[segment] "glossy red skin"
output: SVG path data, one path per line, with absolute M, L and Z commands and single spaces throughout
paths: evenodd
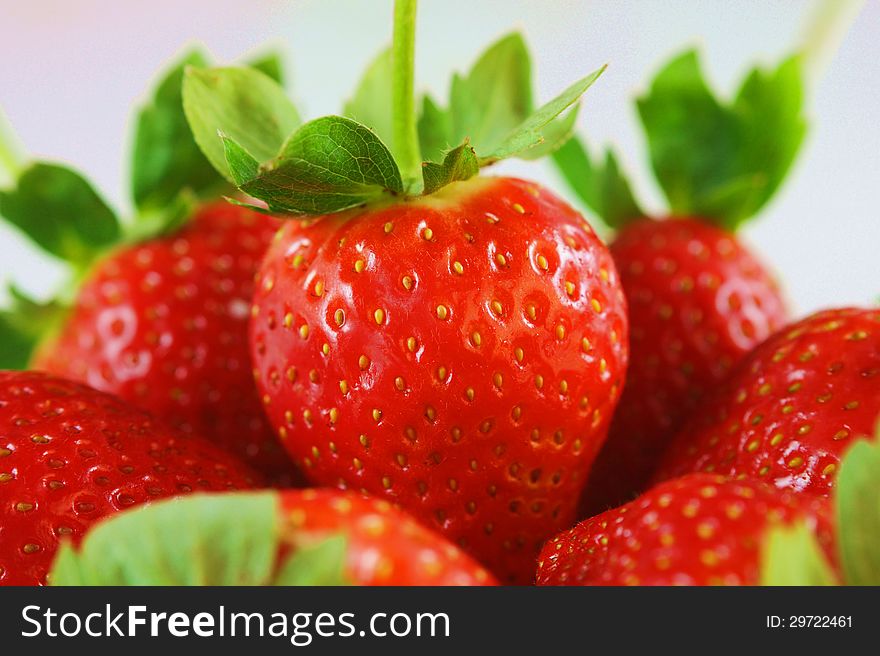
M 351 584 L 363 586 L 477 586 L 497 584 L 493 576 L 469 556 L 449 541 L 418 523 L 412 518 L 386 501 L 357 494 L 329 489 L 283 490 L 280 499 L 284 519 L 283 542 L 293 549 L 304 540 L 317 541 L 341 534 L 345 536 L 347 551 L 344 575 Z
M 314 483 L 360 489 L 397 503 L 475 556 L 505 582 L 525 583 L 531 578 L 539 543 L 574 520 L 577 498 L 616 404 L 627 361 L 625 304 L 610 254 L 580 214 L 551 193 L 534 184 L 514 179 L 482 179 L 459 184 L 425 200 L 319 218 L 308 224 L 289 222 L 269 251 L 259 275 L 252 325 L 253 358 L 269 416 L 293 457 Z M 492 308 L 493 299 L 502 303 L 500 316 Z M 336 323 L 337 309 L 345 313 L 341 326 Z M 580 348 L 584 336 L 590 341 L 586 352 Z M 564 281 L 575 284 L 569 297 Z M 471 335 L 479 331 L 479 347 Z M 536 306 L 531 320 L 528 305 Z
M 832 533 L 825 503 L 805 504 L 790 494 L 785 494 L 757 481 L 733 481 L 717 475 L 693 474 L 657 486 L 630 503 L 586 520 L 548 542 L 540 554 L 536 576 L 537 585 L 758 585 L 761 545 L 770 528 L 803 519 L 816 532 L 824 549 L 831 550 Z
M 0 585 L 42 585 L 60 538 L 79 539 L 88 527 L 105 516 L 149 501 L 196 491 L 217 491 L 252 488 L 260 482 L 258 475 L 237 459 L 203 439 L 182 434 L 112 396 L 76 383 L 38 373 L 0 371 Z
M 772 276 L 735 236 L 704 221 L 693 219 L 672 219 L 661 221 L 643 219 L 623 227 L 611 247 L 629 306 L 631 361 L 623 394 L 606 443 L 595 464 L 584 498 L 584 517 L 632 499 L 645 486 L 663 450 L 704 395 L 722 381 L 748 351 L 786 323 L 786 312 L 778 287 Z
M 731 476 L 749 476 L 798 493 L 827 496 L 832 490 L 841 456 L 855 440 L 873 433 L 880 411 L 880 310 L 847 308 L 820 312 L 789 326 L 756 348 L 743 362 L 734 375 L 709 399 L 671 444 L 655 476 L 660 480 L 693 471 L 708 471 Z
M 41 348 L 35 356 L 33 366 L 119 396 L 155 414 L 182 430 L 210 437 L 271 476 L 290 476 L 294 469 L 263 414 L 252 377 L 247 340 L 248 315 L 257 267 L 279 224 L 277 220 L 225 202 L 205 206 L 177 233 L 116 251 L 97 265 L 80 288 L 73 308 L 59 335 Z

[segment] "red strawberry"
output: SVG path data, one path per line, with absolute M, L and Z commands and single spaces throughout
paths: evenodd
M 249 493 L 199 494 L 134 510 L 109 519 L 91 530 L 78 547 L 63 546 L 49 576 L 53 585 L 328 585 L 397 586 L 496 585 L 496 581 L 486 570 L 450 542 L 426 528 L 388 502 L 353 493 L 326 489 L 308 489 Z M 139 533 L 142 526 L 149 526 L 156 535 L 149 545 L 141 545 Z
M 254 277 L 258 264 L 278 225 L 277 220 L 222 201 L 205 206 L 177 233 L 117 250 L 97 264 L 81 286 L 75 302 L 56 337 L 41 345 L 31 365 L 117 395 L 151 412 L 185 431 L 210 437 L 272 476 L 290 475 L 293 468 L 264 417 L 252 377 L 247 344 L 247 324 Z
M 578 213 L 547 190 L 520 180 L 497 178 L 460 183 L 426 199 L 320 217 L 307 223 L 288 222 L 267 254 L 258 281 L 252 325 L 253 357 L 268 414 L 293 457 L 314 483 L 360 489 L 391 499 L 456 541 L 508 581 L 525 581 L 541 542 L 574 519 L 577 497 L 613 413 L 627 361 L 627 329 L 623 297 L 609 252 Z
M 716 97 L 703 75 L 697 53 L 691 49 L 676 56 L 660 69 L 637 104 L 654 174 L 667 199 L 666 220 L 655 220 L 640 209 L 611 149 L 602 160 L 592 158 L 588 147 L 574 139 L 556 154 L 556 162 L 581 199 L 617 233 L 611 248 L 629 306 L 632 356 L 626 386 L 605 446 L 599 456 L 583 498 L 584 514 L 593 514 L 629 500 L 644 488 L 657 464 L 657 459 L 703 396 L 712 390 L 752 347 L 786 324 L 786 311 L 775 280 L 736 236 L 736 229 L 759 212 L 777 191 L 796 156 L 806 130 L 802 104 L 802 78 L 798 57 L 787 58 L 775 69 L 753 68 L 730 100 Z
M 540 553 L 536 578 L 539 585 L 758 585 L 761 549 L 770 529 L 780 525 L 791 525 L 797 520 L 806 520 L 827 550 L 833 540 L 825 506 L 817 502 L 807 505 L 762 483 L 754 481 L 730 481 L 721 476 L 694 474 L 659 485 L 632 502 L 586 520 L 548 542 Z
M 730 476 L 757 478 L 780 488 L 824 496 L 831 491 L 842 454 L 855 438 L 871 433 L 880 410 L 880 310 L 851 308 L 819 312 L 777 333 L 754 350 L 722 388 L 710 398 L 672 443 L 657 473 L 658 480 L 694 471 L 709 471 Z
M 591 474 L 585 495 L 589 515 L 630 498 L 650 477 L 663 450 L 704 395 L 727 376 L 730 370 L 751 348 L 785 324 L 785 310 L 775 281 L 733 234 L 697 219 L 658 221 L 644 219 L 624 226 L 611 246 L 629 307 L 631 361 L 624 391 L 606 443 Z
M 43 582 L 59 539 L 69 537 L 77 540 L 92 523 L 103 517 L 141 503 L 198 490 L 250 489 L 258 480 L 247 467 L 203 439 L 182 435 L 154 421 L 150 416 L 109 395 L 72 382 L 35 372 L 0 372 L 0 523 L 0 585 L 35 585 Z
M 477 585 L 494 584 L 494 579 L 488 572 L 454 545 L 421 525 L 405 513 L 393 507 L 386 501 L 338 491 L 309 489 L 281 492 L 280 497 L 282 517 L 282 543 L 287 550 L 294 550 L 305 541 L 314 541 L 343 534 L 347 546 L 343 576 L 352 584 L 368 586 L 383 585 Z

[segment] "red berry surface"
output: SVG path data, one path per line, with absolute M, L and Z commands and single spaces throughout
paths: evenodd
M 151 416 L 110 395 L 73 382 L 33 372 L 0 372 L 0 585 L 35 585 L 43 582 L 60 539 L 78 539 L 87 528 L 102 517 L 151 500 L 192 492 L 251 488 L 260 481 L 250 468 L 204 439 L 183 434 L 154 420 Z
M 385 500 L 369 498 L 355 493 L 324 489 L 285 490 L 281 494 L 281 505 L 285 524 L 290 530 L 283 529 L 286 547 L 295 547 L 305 539 L 318 540 L 341 534 L 345 536 L 347 550 L 344 576 L 354 585 L 487 585 L 495 582 L 491 574 L 456 546 L 420 524 Z
M 247 326 L 255 271 L 279 224 L 277 220 L 222 201 L 202 207 L 183 229 L 173 234 L 116 251 L 97 265 L 83 283 L 70 314 L 56 338 L 45 343 L 33 360 L 33 366 L 114 394 L 154 413 L 182 430 L 210 437 L 270 475 L 288 475 L 294 470 L 264 416 L 253 381 L 247 343 Z
M 577 498 L 604 437 L 623 382 L 627 358 L 627 325 L 624 300 L 610 253 L 580 215 L 551 192 L 517 179 L 490 178 L 458 183 L 423 199 L 287 223 L 270 249 L 259 274 L 251 330 L 254 362 L 268 415 L 292 456 L 314 483 L 359 489 L 394 501 L 471 552 L 505 581 L 528 582 L 540 543 L 575 519 Z
M 629 307 L 631 361 L 623 394 L 607 441 L 596 462 L 584 499 L 586 514 L 594 514 L 632 498 L 644 486 L 656 466 L 661 453 L 703 396 L 721 381 L 751 348 L 785 324 L 785 309 L 774 279 L 734 235 L 699 219 L 642 220 L 624 226 L 611 246 Z
M 880 310 L 848 308 L 820 312 L 783 329 L 755 349 L 722 388 L 710 398 L 672 443 L 657 474 L 658 479 L 674 477 L 686 472 L 709 471 L 730 476 L 747 476 L 765 481 L 777 487 L 824 496 L 831 492 L 842 454 L 857 438 L 872 434 L 880 411 Z
M 827 551 L 832 539 L 825 505 L 817 503 L 806 505 L 801 500 L 756 481 L 732 481 L 716 475 L 692 474 L 657 486 L 632 502 L 588 519 L 551 540 L 544 547 L 539 558 L 536 580 L 539 585 L 755 585 L 759 583 L 759 567 L 763 540 L 770 528 L 804 519 L 816 532 Z

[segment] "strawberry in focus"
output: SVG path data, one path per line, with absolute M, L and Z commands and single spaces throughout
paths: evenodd
M 690 50 L 674 58 L 656 75 L 648 91 L 638 101 L 639 115 L 646 134 L 652 168 L 669 204 L 665 219 L 649 218 L 637 203 L 611 149 L 603 162 L 593 160 L 586 146 L 574 138 L 554 155 L 558 166 L 579 197 L 616 233 L 611 248 L 629 306 L 631 361 L 625 388 L 605 446 L 599 455 L 584 495 L 582 512 L 586 517 L 629 500 L 646 487 L 663 451 L 704 396 L 720 384 L 752 347 L 786 324 L 786 308 L 776 280 L 735 232 L 774 196 L 794 160 L 805 135 L 801 66 L 798 57 L 788 58 L 774 70 L 752 69 L 732 101 L 718 100 L 704 80 L 696 53 Z
M 819 502 L 807 504 L 757 481 L 733 481 L 717 475 L 693 474 L 657 486 L 630 503 L 590 518 L 549 541 L 539 555 L 536 582 L 540 585 L 754 585 L 760 584 L 762 551 L 771 529 L 803 522 L 818 535 L 819 543 L 830 552 L 833 540 L 827 508 Z
M 104 517 L 140 504 L 197 491 L 217 491 L 253 488 L 260 480 L 248 467 L 202 438 L 183 435 L 112 396 L 72 382 L 38 373 L 0 371 L 0 520 L 0 585 L 42 585 L 60 539 L 78 540 L 90 525 Z
M 828 496 L 832 491 L 843 451 L 859 436 L 871 434 L 880 411 L 880 310 L 848 308 L 819 312 L 785 328 L 754 349 L 728 381 L 709 398 L 670 445 L 655 476 L 659 481 L 689 472 L 706 471 L 733 477 L 748 477 L 764 481 L 774 486 L 805 494 Z
M 63 546 L 49 577 L 53 585 L 321 585 L 400 586 L 495 585 L 495 580 L 486 570 L 451 543 L 421 525 L 388 502 L 348 492 L 308 489 L 215 495 L 195 495 L 170 503 L 161 503 L 120 515 L 95 527 L 77 548 Z M 159 537 L 147 546 L 138 543 L 138 528 L 149 525 Z
M 264 202 L 270 212 L 289 218 L 266 255 L 258 277 L 251 323 L 252 356 L 266 412 L 293 458 L 313 484 L 361 490 L 393 502 L 461 546 L 506 582 L 528 582 L 541 542 L 574 519 L 577 497 L 608 428 L 626 372 L 628 336 L 624 299 L 610 253 L 581 215 L 546 189 L 523 180 L 479 177 L 480 169 L 512 156 L 531 160 L 553 152 L 570 137 L 580 98 L 604 70 L 584 76 L 541 107 L 533 108 L 529 54 L 519 34 L 506 35 L 487 49 L 466 74 L 456 75 L 445 109 L 427 96 L 417 117 L 413 92 L 415 1 L 395 2 L 393 44 L 373 62 L 342 116 L 325 116 L 299 125 L 281 88 L 264 85 L 244 70 L 187 71 L 183 87 L 184 106 L 196 140 L 212 163 L 245 194 Z
M 314 483 L 358 488 L 391 499 L 462 545 L 511 580 L 521 580 L 540 540 L 574 520 L 575 502 L 610 421 L 626 364 L 626 321 L 623 301 L 611 256 L 580 215 L 547 190 L 517 179 L 487 179 L 458 183 L 424 200 L 318 218 L 307 224 L 288 222 L 267 254 L 257 281 L 252 328 L 253 359 L 269 416 L 298 465 Z

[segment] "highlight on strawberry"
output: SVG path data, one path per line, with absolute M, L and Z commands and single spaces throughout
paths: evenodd
M 194 142 L 181 105 L 181 83 L 185 67 L 206 67 L 209 59 L 196 49 L 185 55 L 162 76 L 149 101 L 137 112 L 131 162 L 131 198 L 135 209 L 132 220 L 123 221 L 83 176 L 66 166 L 42 161 L 20 162 L 11 188 L 0 191 L 0 216 L 45 254 L 68 265 L 68 278 L 51 301 L 35 301 L 12 286 L 13 306 L 0 312 L 0 368 L 36 368 L 116 394 L 187 432 L 210 437 L 284 485 L 299 478 L 265 418 L 252 378 L 247 343 L 247 328 L 255 271 L 279 223 L 221 199 L 234 191 L 214 170 Z M 253 61 L 253 76 L 281 75 L 277 54 Z
M 706 393 L 726 378 L 748 351 L 787 323 L 786 305 L 774 276 L 735 233 L 773 198 L 791 168 L 806 133 L 800 57 L 788 57 L 774 69 L 756 68 L 750 71 L 732 100 L 719 100 L 704 79 L 697 53 L 691 49 L 673 58 L 657 74 L 637 103 L 654 173 L 669 203 L 667 216 L 646 216 L 636 199 L 612 149 L 596 159 L 583 139 L 573 138 L 554 155 L 555 162 L 572 189 L 605 224 L 617 232 L 610 246 L 629 305 L 631 362 L 622 399 L 605 446 L 596 463 L 584 497 L 584 515 L 594 514 L 623 502 L 644 489 L 661 454 L 691 412 L 699 407 Z
M 513 33 L 491 46 L 466 74 L 454 76 L 447 107 L 426 96 L 417 117 L 413 83 L 415 2 L 401 1 L 395 4 L 393 45 L 372 64 L 342 116 L 323 117 L 301 124 L 280 87 L 244 68 L 188 69 L 183 81 L 183 103 L 194 134 L 209 161 L 240 191 L 286 219 L 258 274 L 251 321 L 251 353 L 266 412 L 287 449 L 312 484 L 358 489 L 394 502 L 477 557 L 504 582 L 528 582 L 540 543 L 575 519 L 576 500 L 604 437 L 621 389 L 627 361 L 627 324 L 622 293 L 611 255 L 584 218 L 550 191 L 526 180 L 480 177 L 480 170 L 510 156 L 531 159 L 551 153 L 569 137 L 581 97 L 603 70 L 591 73 L 536 110 L 532 99 L 530 63 L 522 37 Z
M 56 557 L 50 576 L 51 585 L 259 585 L 299 586 L 330 585 L 387 586 L 496 585 L 493 576 L 458 548 L 386 502 L 350 492 L 310 489 L 199 495 L 134 510 L 104 522 L 92 529 L 79 546 L 65 543 Z M 142 533 L 148 532 L 158 539 L 143 541 Z

